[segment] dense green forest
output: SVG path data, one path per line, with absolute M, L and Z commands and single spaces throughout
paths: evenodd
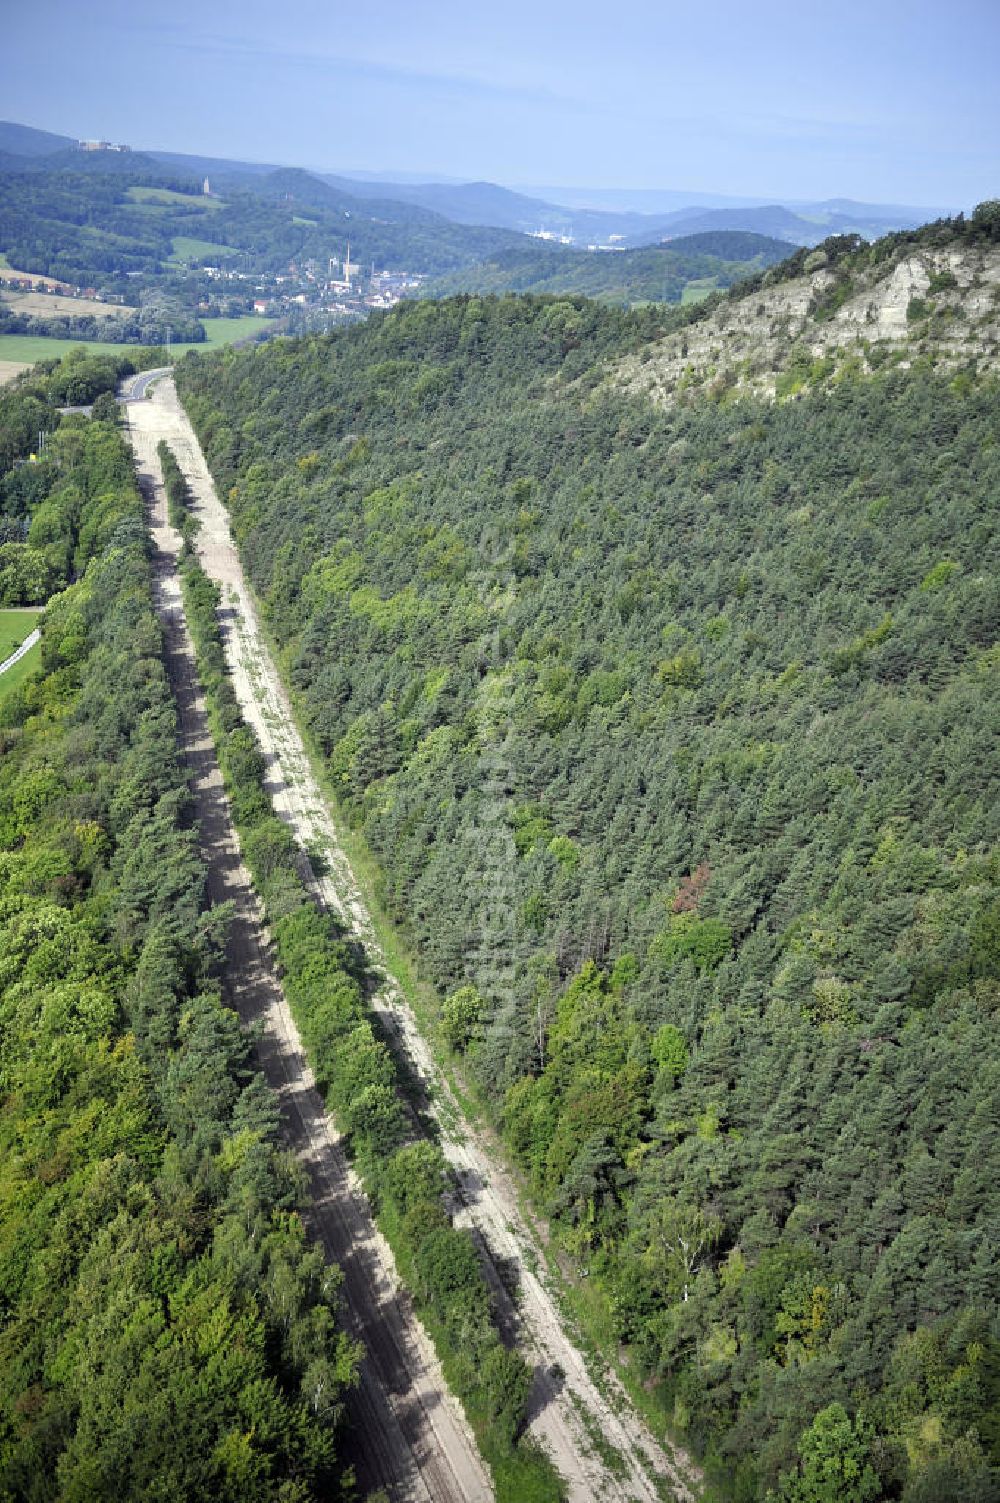
M 226 912 L 208 910 L 159 629 L 152 607 L 144 522 L 127 451 L 114 423 L 114 405 L 57 421 L 66 370 L 23 381 L 1 397 L 3 516 L 26 517 L 58 586 L 45 612 L 41 669 L 0 703 L 0 1499 L 51 1499 L 325 1499 L 343 1494 L 336 1428 L 358 1356 L 337 1322 L 339 1275 L 307 1241 L 298 1209 L 304 1194 L 301 1172 L 277 1145 L 278 1107 L 257 1072 L 237 1018 L 221 1002 Z M 42 421 L 53 430 L 44 463 L 14 467 Z
M 660 246 L 598 253 L 552 246 L 510 248 L 480 263 L 436 279 L 423 290 L 425 295 L 438 297 L 458 293 L 531 293 L 582 294 L 608 304 L 680 301 L 692 283 L 698 295 L 729 286 L 786 258 L 795 250 L 789 244 L 760 235 L 734 232 L 699 235 Z
M 409 935 L 442 996 L 442 1034 L 478 1082 L 564 1248 L 584 1266 L 670 1423 L 705 1458 L 711 1487 L 722 1498 L 983 1503 L 1000 1496 L 997 984 L 1000 977 L 996 772 L 998 582 L 994 506 L 1000 471 L 996 381 L 935 371 L 928 360 L 776 404 L 689 393 L 663 410 L 603 379 L 622 354 L 654 336 L 660 315 L 603 310 L 580 298 L 466 298 L 410 306 L 340 334 L 182 362 L 178 375 L 290 678 L 346 811 L 381 860 L 384 902 Z
M 200 184 L 173 172 L 123 169 L 119 173 L 49 172 L 0 172 L 0 249 L 17 268 L 123 292 L 132 303 L 143 286 L 154 285 L 181 295 L 191 292 L 192 280 L 172 259 L 177 236 L 203 243 L 197 264 L 228 264 L 258 272 L 285 271 L 290 260 L 316 259 L 325 267 L 329 255 L 342 256 L 349 238 L 355 261 L 437 274 L 474 262 L 505 247 L 525 243 L 525 237 L 511 231 L 455 225 L 428 210 L 412 205 L 353 199 L 304 172 L 286 170 L 223 185 L 224 197 L 205 199 Z

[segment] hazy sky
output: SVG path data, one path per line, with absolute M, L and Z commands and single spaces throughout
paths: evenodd
M 792 198 L 842 196 L 936 205 L 966 205 L 1000 193 L 1000 0 L 605 0 L 512 0 L 486 5 L 477 0 L 243 0 L 238 4 L 194 0 L 3 0 L 0 4 L 0 116 L 74 135 L 105 136 L 147 146 L 339 169 L 398 170 L 505 182 L 675 188 Z

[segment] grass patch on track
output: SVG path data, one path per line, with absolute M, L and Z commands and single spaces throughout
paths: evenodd
M 24 657 L 0 676 L 0 703 L 25 682 L 41 665 L 41 642 L 34 645 Z
M 4 661 L 25 639 L 36 626 L 41 607 L 27 607 L 14 609 L 0 609 L 0 664 Z

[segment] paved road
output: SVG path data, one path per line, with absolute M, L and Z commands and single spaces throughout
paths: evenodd
M 5 672 L 23 658 L 40 639 L 40 630 L 35 628 L 28 636 L 21 645 L 6 659 L 0 663 L 0 675 Z
M 208 725 L 176 569 L 181 537 L 169 526 L 157 447 L 160 437 L 175 437 L 163 423 L 163 408 L 156 402 L 139 402 L 127 409 L 127 428 L 148 510 L 153 546 L 155 601 L 164 628 L 168 671 L 175 691 L 212 903 L 233 902 L 235 911 L 227 948 L 226 998 L 247 1026 L 260 1029 L 257 1051 L 262 1070 L 281 1100 L 286 1137 L 310 1176 L 312 1230 L 331 1261 L 344 1271 L 344 1322 L 365 1348 L 359 1388 L 348 1397 L 348 1458 L 355 1463 L 362 1493 L 382 1488 L 394 1503 L 487 1503 L 493 1496 L 489 1477 L 459 1405 L 448 1390 L 434 1350 L 416 1318 L 396 1274 L 392 1254 L 375 1225 L 362 1187 L 349 1165 L 337 1133 L 324 1108 L 276 974 L 259 905 L 241 856 Z
M 529 1430 L 549 1453 L 566 1481 L 571 1503 L 654 1503 L 665 1494 L 686 1501 L 698 1490 L 698 1475 L 681 1451 L 667 1455 L 647 1431 L 613 1373 L 604 1371 L 597 1383 L 563 1321 L 533 1231 L 519 1209 L 518 1196 L 493 1145 L 467 1123 L 416 1024 L 407 1001 L 387 967 L 368 912 L 311 769 L 283 687 L 261 630 L 230 530 L 228 514 L 218 498 L 197 439 L 168 379 L 159 384 L 152 400 L 129 408 L 130 416 L 168 440 L 189 483 L 200 528 L 195 541 L 203 567 L 223 588 L 223 639 L 237 697 L 260 742 L 268 765 L 268 785 L 278 815 L 288 823 L 302 852 L 322 850 L 326 874 L 312 877 L 316 893 L 362 942 L 381 984 L 370 1001 L 386 1032 L 422 1084 L 438 1121 L 441 1145 L 462 1186 L 462 1203 L 455 1220 L 474 1230 L 505 1324 L 536 1371 Z M 500 1272 L 517 1271 L 518 1297 L 516 1307 L 505 1293 Z M 593 1437 L 618 1454 L 611 1465 Z
M 125 403 L 144 400 L 147 395 L 148 389 L 153 382 L 161 377 L 170 373 L 172 367 L 168 366 L 141 372 L 126 379 L 119 388 L 118 400 Z

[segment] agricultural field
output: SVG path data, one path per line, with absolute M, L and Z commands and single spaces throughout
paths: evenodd
M 122 353 L 126 346 L 105 341 L 85 341 L 44 336 L 0 335 L 0 384 L 13 379 L 19 371 L 42 359 L 60 358 L 81 344 L 91 353 Z M 203 353 L 228 345 L 273 326 L 275 321 L 252 315 L 228 318 L 207 318 L 200 320 L 207 334 L 204 343 L 175 343 L 170 348 L 178 355 L 194 350 Z
M 27 607 L 12 609 L 0 609 L 0 663 L 4 662 L 34 628 L 39 612 L 37 608 Z
M 26 366 L 43 359 L 60 358 L 83 343 L 90 353 L 121 353 L 123 345 L 105 341 L 86 341 L 38 335 L 0 335 L 0 363 L 15 362 Z
M 178 205 L 198 208 L 210 212 L 217 212 L 225 206 L 221 199 L 199 195 L 181 193 L 167 188 L 132 185 L 127 191 L 126 197 L 135 203 L 154 206 L 169 206 Z
M 21 292 L 0 290 L 0 301 L 16 313 L 45 318 L 61 317 L 80 318 L 87 316 L 110 318 L 120 316 L 125 309 L 125 305 L 105 302 L 89 298 L 62 296 L 53 292 Z
M 186 235 L 172 236 L 172 252 L 168 260 L 168 264 L 187 265 L 209 258 L 222 259 L 244 254 L 236 247 Z
M 52 292 L 71 291 L 71 285 L 64 281 L 35 272 L 28 272 L 12 265 L 5 254 L 0 251 L 0 272 L 20 278 L 30 279 L 35 284 L 42 283 Z
M 715 276 L 697 279 L 693 279 L 686 283 L 682 290 L 680 299 L 681 305 L 688 305 L 702 301 L 718 288 L 718 280 Z
M 274 326 L 276 320 L 263 318 L 257 315 L 245 315 L 240 317 L 220 318 L 204 318 L 200 320 L 206 332 L 206 341 L 204 345 L 178 345 L 174 347 L 179 351 L 193 349 L 197 351 L 205 351 L 218 348 L 259 333 L 263 330 Z

